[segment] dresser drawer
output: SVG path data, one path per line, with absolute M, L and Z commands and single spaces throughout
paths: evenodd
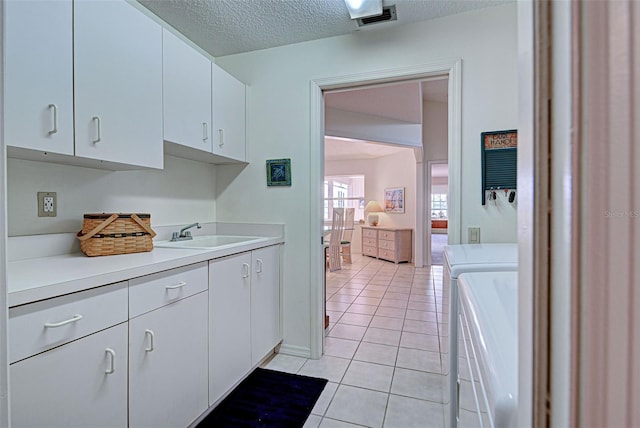
M 395 241 L 385 240 L 379 240 L 378 242 L 378 246 L 380 249 L 395 250 L 396 246 L 396 242 Z
M 377 248 L 374 246 L 364 246 L 363 245 L 362 250 L 363 255 L 376 256 L 377 256 Z
M 127 281 L 25 305 L 9 308 L 9 341 L 10 363 L 20 360 L 126 321 L 128 317 L 128 296 Z
M 397 254 L 395 250 L 380 249 L 378 255 L 378 257 L 384 259 L 392 261 L 397 261 Z
M 374 240 L 377 236 L 378 231 L 373 229 L 363 228 L 362 230 L 362 234 L 363 238 L 374 238 Z
M 378 238 L 382 240 L 395 241 L 396 237 L 396 232 L 392 231 L 382 230 L 378 232 Z
M 365 246 L 373 246 L 373 247 L 377 246 L 377 240 L 375 239 L 367 238 L 363 238 L 362 241 L 362 245 Z
M 137 316 L 208 289 L 208 265 L 206 261 L 196 264 L 170 270 L 151 275 L 130 280 L 129 299 L 129 305 L 130 319 Z

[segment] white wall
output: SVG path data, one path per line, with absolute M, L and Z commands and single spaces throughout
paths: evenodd
M 8 159 L 7 177 L 8 185 L 8 230 L 9 236 L 70 232 L 76 232 L 81 229 L 83 214 L 95 212 L 151 212 L 152 226 L 185 224 L 195 222 L 215 222 L 215 174 L 216 166 L 169 156 L 165 156 L 165 170 L 121 171 L 108 171 L 79 167 L 14 159 Z M 37 191 L 57 192 L 58 212 L 55 218 L 37 218 Z
M 310 320 L 310 247 L 320 239 L 311 235 L 309 204 L 310 162 L 321 162 L 321 159 L 310 159 L 310 80 L 433 63 L 462 57 L 462 203 L 461 224 L 464 232 L 469 225 L 480 225 L 484 241 L 515 241 L 516 219 L 515 209 L 503 210 L 496 216 L 482 208 L 480 194 L 480 133 L 484 131 L 516 128 L 517 97 L 516 4 L 507 5 L 378 31 L 357 32 L 349 35 L 218 58 L 215 62 L 249 85 L 248 110 L 250 121 L 248 132 L 251 164 L 241 171 L 237 168 L 223 167 L 218 169 L 218 181 L 225 186 L 217 195 L 217 221 L 286 222 L 287 232 L 284 259 L 284 342 L 303 348 L 309 348 Z M 291 188 L 267 188 L 265 182 L 265 159 L 291 157 L 293 182 Z M 257 205 L 270 209 L 256 209 Z
M 424 152 L 424 159 L 425 163 L 432 160 L 448 160 L 448 107 L 447 103 L 428 101 L 423 102 L 423 122 L 422 133 Z

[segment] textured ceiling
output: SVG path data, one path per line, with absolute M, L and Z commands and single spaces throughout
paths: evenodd
M 214 57 L 257 50 L 289 44 L 347 34 L 358 30 L 357 24 L 351 20 L 343 0 L 137 0 L 143 5 Z M 397 21 L 372 25 L 368 30 L 430 19 L 510 2 L 503 0 L 383 0 L 383 5 L 396 4 Z

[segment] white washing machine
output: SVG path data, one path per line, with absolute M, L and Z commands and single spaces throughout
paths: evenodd
M 459 276 L 458 281 L 460 312 L 459 322 L 460 348 L 460 382 L 459 425 L 466 427 L 479 427 L 504 428 L 517 426 L 518 408 L 518 283 L 517 272 L 485 272 L 481 273 L 466 273 Z
M 479 272 L 492 272 L 517 271 L 518 263 L 518 254 L 517 243 L 488 243 L 486 244 L 462 244 L 445 246 L 444 251 L 443 288 L 449 290 L 449 315 L 448 319 L 449 347 L 448 369 L 444 371 L 447 378 L 444 397 L 445 405 L 445 425 L 453 428 L 457 427 L 458 389 L 457 385 L 458 377 L 457 369 L 458 365 L 458 318 L 459 314 L 458 307 L 458 287 L 457 283 L 459 275 L 466 273 Z

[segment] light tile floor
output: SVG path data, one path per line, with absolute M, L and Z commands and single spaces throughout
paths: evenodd
M 326 333 L 324 355 L 319 361 L 278 354 L 266 364 L 266 368 L 324 378 L 330 380 L 303 428 L 328 428 L 369 427 L 381 428 L 444 427 L 443 388 L 448 349 L 446 325 L 448 294 L 442 287 L 442 266 L 417 268 L 409 264 L 396 264 L 362 256 L 354 256 L 352 264 L 343 264 L 343 269 L 327 275 L 327 313 L 330 317 L 330 324 Z

